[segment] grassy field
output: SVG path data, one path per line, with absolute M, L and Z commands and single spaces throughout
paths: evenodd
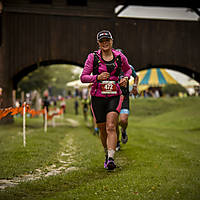
M 41 118 L 27 119 L 27 145 L 25 149 L 23 146 L 22 133 L 22 118 L 16 118 L 14 125 L 5 125 L 0 127 L 0 187 L 4 185 L 6 181 L 12 186 L 0 190 L 0 199 L 5 200 L 19 200 L 23 199 L 30 200 L 66 200 L 81 199 L 90 200 L 101 199 L 108 200 L 112 199 L 127 200 L 200 200 L 200 194 L 200 98 L 199 97 L 187 98 L 137 99 L 131 103 L 131 111 L 128 130 L 129 140 L 127 144 L 122 146 L 122 150 L 116 153 L 116 159 L 117 169 L 111 172 L 106 171 L 103 167 L 104 157 L 104 153 L 98 137 L 92 135 L 92 130 L 84 121 L 81 112 L 77 117 L 73 113 L 72 101 L 67 103 L 67 112 L 64 119 L 56 119 L 57 127 L 48 127 L 48 132 L 44 134 Z

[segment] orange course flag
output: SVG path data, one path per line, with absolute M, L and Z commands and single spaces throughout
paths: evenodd
M 19 113 L 19 108 L 18 107 L 16 108 L 12 108 L 11 111 L 11 115 L 15 115 Z
M 6 108 L 5 110 L 1 111 L 0 115 L 0 119 L 1 119 L 6 116 L 11 112 L 11 108 Z

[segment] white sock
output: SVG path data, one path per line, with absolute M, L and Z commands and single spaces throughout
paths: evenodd
M 115 150 L 111 149 L 108 149 L 108 158 L 113 158 L 114 159 Z

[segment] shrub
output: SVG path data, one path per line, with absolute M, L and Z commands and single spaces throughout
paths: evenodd
M 187 91 L 182 85 L 178 84 L 168 84 L 162 88 L 162 91 L 164 95 L 177 96 L 178 96 L 178 95 L 180 92 L 185 93 L 187 93 Z

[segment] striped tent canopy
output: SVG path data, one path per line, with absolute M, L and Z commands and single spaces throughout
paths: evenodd
M 139 90 L 141 91 L 145 90 L 150 87 L 161 87 L 167 84 L 178 84 L 178 83 L 165 69 L 157 68 L 153 68 L 149 69 L 140 71 L 138 77 L 139 75 Z M 133 84 L 134 81 L 132 80 L 130 84 Z
M 81 79 L 77 80 L 76 80 L 66 83 L 66 86 L 70 87 L 79 88 L 87 88 L 89 85 L 89 83 L 83 83 L 79 80 Z

